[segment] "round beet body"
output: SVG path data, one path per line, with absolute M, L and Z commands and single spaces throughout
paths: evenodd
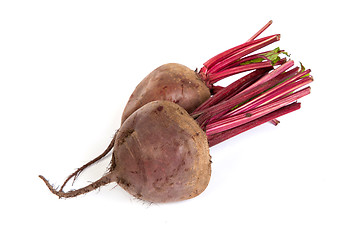
M 91 191 L 114 181 L 136 198 L 152 202 L 167 202 L 178 201 L 192 198 L 204 191 L 209 182 L 211 174 L 211 160 L 208 142 L 205 132 L 201 129 L 195 120 L 180 106 L 172 102 L 160 100 L 148 103 L 134 112 L 121 126 L 109 147 L 113 147 L 112 161 L 108 172 L 101 178 L 85 187 L 67 192 L 63 192 L 63 186 L 58 190 L 51 186 L 44 176 L 39 176 L 44 180 L 51 192 L 62 198 L 74 197 Z M 71 177 L 76 177 L 80 172 L 76 171 Z
M 157 100 L 167 100 L 178 104 L 190 113 L 210 97 L 210 90 L 200 78 L 196 72 L 183 65 L 175 63 L 170 63 L 160 66 L 149 74 L 139 83 L 130 97 L 122 115 L 122 123 L 135 111 L 147 103 Z
M 206 135 L 199 126 L 196 121 L 192 119 L 184 109 L 178 105 L 167 101 L 157 101 L 147 104 L 131 115 L 123 124 L 116 136 L 113 157 L 113 162 L 111 167 L 119 178 L 117 181 L 123 188 L 136 197 L 152 202 L 162 202 L 177 201 L 191 198 L 200 194 L 206 187 L 210 179 L 211 171 L 211 164 L 208 144 Z

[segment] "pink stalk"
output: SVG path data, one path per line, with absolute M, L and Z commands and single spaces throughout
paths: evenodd
M 216 94 L 211 97 L 201 105 L 195 110 L 194 110 L 192 114 L 195 115 L 201 111 L 222 101 L 228 99 L 232 97 L 243 90 L 256 81 L 269 71 L 273 68 L 272 67 L 270 68 L 264 68 L 256 70 L 235 81 L 226 87 L 224 87 L 216 92 Z M 215 86 L 213 87 L 217 87 L 219 86 Z
M 220 71 L 224 69 L 229 65 L 237 61 L 241 58 L 248 54 L 264 47 L 279 40 L 280 40 L 280 35 L 274 35 L 269 38 L 264 40 L 257 43 L 254 43 L 256 40 L 248 43 L 253 43 L 253 44 L 250 45 L 237 51 L 229 57 L 219 62 L 215 65 L 211 67 L 208 67 L 208 73 L 215 73 Z
M 274 38 L 276 36 L 278 36 L 275 38 L 279 38 L 280 36 L 281 35 L 274 35 L 266 37 L 257 40 L 249 41 L 251 42 L 246 42 L 240 45 L 234 47 L 223 52 L 219 54 L 218 54 L 207 61 L 203 64 L 205 66 L 199 71 L 202 73 L 206 73 L 207 71 L 207 69 L 209 69 L 216 64 L 233 55 L 240 51 L 242 49 L 254 44 Z
M 263 99 L 257 101 L 252 107 L 249 107 L 249 109 L 256 107 L 261 106 L 268 103 L 287 95 L 296 90 L 312 82 L 313 81 L 312 77 L 307 77 L 303 79 L 302 79 L 297 82 L 291 83 L 276 91 L 271 94 L 267 95 L 267 97 L 261 98 Z
M 214 63 L 222 60 L 229 56 L 238 50 L 249 45 L 249 42 L 252 42 L 272 24 L 272 20 L 269 21 L 269 22 L 256 33 L 246 42 L 245 43 L 232 48 L 225 51 L 215 56 L 204 63 L 205 68 L 210 68 Z
M 199 117 L 195 120 L 197 120 L 200 126 L 202 126 L 211 119 L 217 118 L 222 116 L 233 108 L 240 103 L 244 102 L 250 99 L 271 88 L 280 83 L 281 79 L 277 78 L 273 78 L 249 90 L 248 88 L 231 98 L 232 99 L 222 101 L 215 105 L 198 112 L 194 117 Z
M 310 87 L 301 90 L 297 92 L 262 106 L 254 109 L 250 111 L 229 117 L 226 118 L 213 123 L 208 124 L 206 127 L 206 134 L 209 135 L 225 131 L 249 122 L 265 115 L 291 103 L 306 95 L 310 94 Z
M 298 74 L 286 81 L 276 86 L 257 97 L 246 103 L 228 114 L 230 116 L 235 115 L 242 112 L 245 112 L 252 109 L 267 103 L 277 98 L 279 98 L 290 93 L 295 90 L 312 82 L 313 81 L 312 77 L 306 77 L 302 79 L 301 78 L 306 75 L 311 71 L 309 70 L 303 72 Z
M 285 71 L 294 64 L 293 61 L 288 61 L 273 71 L 269 73 L 264 76 L 259 80 L 247 88 L 230 99 L 222 102 L 216 105 L 203 110 L 201 112 L 197 112 L 197 114 L 202 114 L 198 120 L 200 125 L 202 125 L 206 118 L 206 121 L 209 121 L 211 117 L 210 116 L 214 117 L 216 115 L 218 116 L 230 110 L 237 105 L 250 99 L 271 88 L 280 83 L 282 79 L 275 78 Z M 258 84 L 259 81 L 262 81 L 262 83 Z
M 246 42 L 249 42 L 254 40 L 263 32 L 272 24 L 272 20 L 271 20 L 263 27 L 254 35 Z
M 294 69 L 288 71 L 281 74 L 276 77 L 276 81 L 282 82 L 283 81 L 287 79 L 292 77 L 298 73 L 299 67 L 295 67 Z M 263 76 L 259 76 L 258 79 L 257 79 L 252 82 L 248 82 L 248 84 L 244 84 L 242 88 L 237 90 L 238 91 L 231 94 L 229 94 L 223 99 L 226 100 L 227 100 L 231 98 L 237 94 L 238 94 L 242 91 L 246 90 L 247 88 L 261 77 Z M 270 68 L 269 72 L 271 70 Z M 259 69 L 258 71 L 260 71 Z
M 250 86 L 247 90 L 250 90 L 266 82 L 270 79 L 272 79 L 284 72 L 288 69 L 294 65 L 294 61 L 292 60 L 290 60 L 283 64 L 279 67 L 270 73 L 261 78 L 261 79 L 254 84 Z
M 300 109 L 301 105 L 300 103 L 293 103 L 289 105 L 288 105 L 268 114 L 254 120 L 245 124 L 239 126 L 216 134 L 208 135 L 207 134 L 210 148 L 211 147 L 226 140 L 235 136 L 250 129 L 277 118 L 281 116 L 296 110 Z
M 222 71 L 221 72 L 225 71 L 224 70 L 239 66 L 244 65 L 248 61 L 252 61 L 252 60 L 261 58 L 262 59 L 265 61 L 269 61 L 269 59 L 264 55 L 267 54 L 271 54 L 269 53 L 274 51 L 272 49 L 271 51 L 261 52 L 263 53 L 258 53 L 251 55 L 245 57 L 240 59 L 237 61 L 231 64 Z
M 233 75 L 247 71 L 263 68 L 273 67 L 271 61 L 265 61 L 267 62 L 253 63 L 252 63 L 235 67 L 222 71 L 218 73 L 212 74 L 209 75 L 207 80 L 208 84 L 213 84 L 219 81 L 220 80 Z
M 276 77 L 276 80 L 279 82 L 286 81 L 284 80 L 289 79 L 291 78 L 297 74 L 298 74 L 299 68 L 300 67 L 296 67 L 292 69 L 283 73 L 282 73 Z M 274 119 L 269 122 L 276 126 L 277 125 L 281 122 L 276 119 Z M 227 100 L 231 98 L 237 94 L 230 94 L 225 98 L 222 100 Z M 251 85 L 251 84 L 244 86 L 244 88 L 238 91 L 238 93 L 242 91 L 242 90 L 247 88 L 247 87 Z M 230 116 L 232 112 L 231 112 L 224 114 L 224 117 L 229 115 Z M 212 119 L 211 119 L 207 122 L 212 122 Z M 219 118 L 222 119 L 223 117 Z
M 279 122 L 276 118 L 300 108 L 300 103 L 295 102 L 300 98 L 310 93 L 310 87 L 300 89 L 314 80 L 310 76 L 306 76 L 311 72 L 302 68 L 300 73 L 298 67 L 293 67 L 294 61 L 279 57 L 280 53 L 288 54 L 278 48 L 274 50 L 248 55 L 280 39 L 280 35 L 278 34 L 259 39 L 255 39 L 271 25 L 273 21 L 270 21 L 262 28 L 246 42 L 233 48 L 227 50 L 219 54 L 205 62 L 200 70 L 199 75 L 207 85 L 214 95 L 199 107 L 191 114 L 205 132 L 206 132 L 210 147 L 214 145 L 259 125 L 269 121 L 276 126 Z M 250 70 L 255 70 L 226 87 L 214 86 L 214 83 L 233 75 Z M 279 67 L 274 69 L 274 65 Z

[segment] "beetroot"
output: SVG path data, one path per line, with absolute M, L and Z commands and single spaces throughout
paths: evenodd
M 98 157 L 78 169 L 67 178 L 59 190 L 54 189 L 43 176 L 39 176 L 52 192 L 61 198 L 75 197 L 93 190 L 111 182 L 117 183 L 135 197 L 152 202 L 164 202 L 177 201 L 192 198 L 203 192 L 209 182 L 211 173 L 209 148 L 245 131 L 269 121 L 278 124 L 276 118 L 299 109 L 298 99 L 310 93 L 310 87 L 303 87 L 313 81 L 310 71 L 302 67 L 294 67 L 294 61 L 285 58 L 280 59 L 279 54 L 284 52 L 279 49 L 241 58 L 250 52 L 278 39 L 277 35 L 254 41 L 262 29 L 246 43 L 222 53 L 207 61 L 199 72 L 194 72 L 179 64 L 165 64 L 153 72 L 141 82 L 130 99 L 123 116 L 123 123 L 106 150 Z M 81 189 L 65 192 L 64 187 L 71 178 L 75 180 L 82 171 L 108 154 L 113 148 L 113 154 L 108 173 L 97 181 Z M 254 70 L 225 87 L 213 86 L 217 81 L 237 73 L 250 69 Z M 210 98 L 209 91 L 213 94 Z
M 69 192 L 57 191 L 52 187 L 44 177 L 40 176 L 54 194 L 62 198 L 74 197 L 86 193 L 114 181 L 137 198 L 152 202 L 166 202 L 184 200 L 197 196 L 207 187 L 211 173 L 211 164 L 207 139 L 205 134 L 192 117 L 180 106 L 168 101 L 155 101 L 145 105 L 133 113 L 123 124 L 115 136 L 114 148 L 111 165 L 107 174 L 95 182 L 83 188 Z
M 198 106 L 207 100 L 210 96 L 210 92 L 208 88 L 196 72 L 183 65 L 174 63 L 167 64 L 164 64 L 153 71 L 140 82 L 130 97 L 122 115 L 122 123 L 136 110 L 147 103 L 156 100 L 167 100 L 178 104 L 183 107 L 186 111 L 191 112 L 195 110 L 197 106 Z

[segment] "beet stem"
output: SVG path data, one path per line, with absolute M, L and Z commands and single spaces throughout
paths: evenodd
M 210 135 L 228 130 L 251 121 L 255 119 L 265 115 L 289 104 L 309 94 L 310 94 L 310 87 L 301 90 L 297 92 L 291 94 L 257 108 L 253 109 L 249 111 L 240 113 L 236 115 L 225 118 L 209 124 L 206 127 L 206 135 Z
M 262 27 L 259 31 L 250 38 L 247 42 L 253 41 L 254 40 L 262 33 L 272 24 L 272 20 L 270 20 L 266 25 Z
M 271 36 L 270 36 L 244 43 L 229 49 L 219 54 L 218 54 L 207 61 L 203 64 L 204 67 L 199 71 L 204 72 L 206 72 L 206 70 L 211 68 L 212 67 L 216 64 L 222 61 L 238 52 L 242 49 L 254 44 L 267 40 L 274 37 L 274 36 L 278 36 L 279 39 L 280 35 L 273 35 Z
M 208 135 L 209 146 L 211 147 L 226 140 L 235 136 L 241 133 L 249 130 L 255 127 L 279 117 L 286 114 L 296 110 L 300 109 L 301 105 L 300 103 L 293 103 L 289 105 L 288 105 L 268 114 L 264 116 L 247 123 L 220 133 L 215 134 L 211 135 Z
M 261 79 L 252 85 L 248 88 L 245 90 L 249 91 L 249 90 L 254 88 L 262 84 L 267 81 L 276 77 L 282 73 L 283 73 L 288 69 L 294 65 L 294 61 L 292 60 L 290 60 L 280 66 L 270 73 L 261 78 Z
M 302 65 L 300 72 L 299 67 L 290 68 L 294 65 L 294 61 L 290 60 L 283 63 L 277 68 L 260 77 L 251 84 L 240 90 L 240 87 L 231 84 L 220 91 L 220 95 L 217 100 L 216 94 L 213 98 L 217 101 L 210 100 L 198 109 L 196 109 L 192 115 L 196 120 L 202 129 L 206 132 L 209 142 L 217 142 L 232 137 L 242 132 L 247 130 L 249 126 L 260 125 L 259 121 L 264 124 L 264 119 L 266 119 L 276 126 L 279 122 L 276 118 L 278 113 L 282 113 L 279 116 L 286 114 L 285 110 L 290 109 L 286 106 L 298 106 L 293 103 L 303 96 L 310 94 L 310 87 L 300 89 L 313 81 L 310 69 L 306 70 Z M 249 74 L 245 77 L 250 76 L 257 71 Z M 229 98 L 226 97 L 226 93 L 229 93 Z
M 280 98 L 312 82 L 313 81 L 312 77 L 306 77 L 296 82 L 292 80 L 286 81 L 278 85 L 255 98 L 245 104 L 226 114 L 226 115 L 231 116 L 244 112 L 248 111 L 257 107 L 265 104 Z
M 243 57 L 250 53 L 260 49 L 277 41 L 280 40 L 280 35 L 274 35 L 269 38 L 261 41 L 260 42 L 256 42 L 257 40 L 248 43 L 252 43 L 251 45 L 239 50 L 234 54 L 221 61 L 216 62 L 213 67 L 208 67 L 208 72 L 211 73 L 219 72 L 219 71 L 223 70 L 229 65 L 239 60 Z
M 214 74 L 210 74 L 207 81 L 208 81 L 208 84 L 213 84 L 227 77 L 240 73 L 248 71 L 253 70 L 272 67 L 272 63 L 269 61 L 265 61 L 267 62 L 253 63 L 247 64 L 234 67 L 225 70 Z
M 270 67 L 272 68 L 266 68 L 258 69 L 252 72 L 237 80 L 225 87 L 220 90 L 214 95 L 207 100 L 205 102 L 192 112 L 192 116 L 196 116 L 200 111 L 212 106 L 222 101 L 227 100 L 243 90 L 266 74 L 267 73 L 274 68 Z
M 285 67 L 281 66 L 266 75 L 244 90 L 235 95 L 231 99 L 225 100 L 217 104 L 202 110 L 196 114 L 198 123 L 202 127 L 209 121 L 214 118 L 217 119 L 222 116 L 235 107 L 241 103 L 249 100 L 267 90 L 275 86 L 280 83 L 283 79 L 278 76 L 286 70 L 289 66 L 290 67 L 288 63 Z M 293 61 L 289 61 L 291 66 L 292 63 L 293 65 Z M 263 83 L 257 84 L 260 80 Z M 253 86 L 256 84 L 255 88 Z

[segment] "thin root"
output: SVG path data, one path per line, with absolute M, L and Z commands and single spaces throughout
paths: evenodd
M 99 188 L 111 182 L 113 182 L 113 178 L 110 172 L 108 174 L 104 176 L 98 180 L 92 183 L 85 187 L 76 190 L 72 190 L 67 192 L 63 192 L 62 190 L 56 190 L 49 182 L 46 178 L 39 174 L 39 178 L 41 178 L 52 193 L 56 195 L 60 198 L 69 198 L 84 194 Z
M 72 186 L 79 175 L 80 175 L 82 171 L 83 171 L 87 168 L 100 160 L 104 157 L 110 152 L 114 145 L 115 141 L 116 133 L 109 145 L 104 152 L 94 159 L 79 168 L 74 172 L 70 175 L 69 175 L 60 188 L 60 190 L 58 191 L 62 192 L 64 187 L 71 178 L 74 178 L 72 184 Z

